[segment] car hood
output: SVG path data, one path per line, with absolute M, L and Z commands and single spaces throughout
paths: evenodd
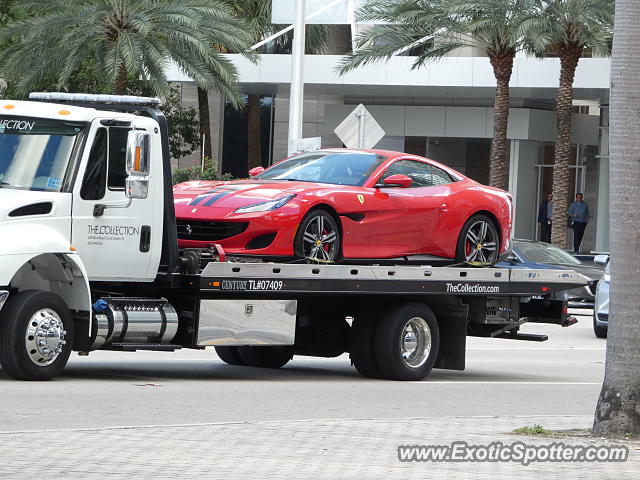
M 220 182 L 198 181 L 177 184 L 173 189 L 174 199 L 177 211 L 187 207 L 201 209 L 209 208 L 226 209 L 233 209 L 258 203 L 281 198 L 287 195 L 326 189 L 328 185 L 308 182 L 293 181 L 251 180 L 240 180 L 242 181 Z

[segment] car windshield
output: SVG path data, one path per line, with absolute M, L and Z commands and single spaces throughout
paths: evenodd
M 514 241 L 514 246 L 517 250 L 520 256 L 525 260 L 530 262 L 556 264 L 567 265 L 580 265 L 583 263 L 567 252 L 553 245 L 540 242 L 522 242 Z
M 362 186 L 367 179 L 386 157 L 372 153 L 356 152 L 332 152 L 320 151 L 318 152 L 300 154 L 274 165 L 255 178 L 265 180 L 292 180 L 354 186 Z
M 27 190 L 50 191 L 61 191 L 63 182 L 75 143 L 80 134 L 85 128 L 85 124 L 35 118 L 0 116 L 0 188 L 11 188 Z

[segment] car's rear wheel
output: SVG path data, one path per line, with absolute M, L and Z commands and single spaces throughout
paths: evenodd
M 456 252 L 456 262 L 460 263 L 465 262 L 487 264 L 493 264 L 497 262 L 499 254 L 499 237 L 498 232 L 492 220 L 485 215 L 477 214 L 469 218 L 463 227 L 458 240 Z
M 340 230 L 337 222 L 331 214 L 324 210 L 320 209 L 316 209 L 309 212 L 303 219 L 298 229 L 294 242 L 294 251 L 296 257 L 319 262 L 334 262 L 339 258 L 341 243 L 341 239 Z

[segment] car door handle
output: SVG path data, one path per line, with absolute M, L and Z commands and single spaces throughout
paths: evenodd
M 444 204 L 440 205 L 439 209 L 440 215 L 446 214 L 448 211 L 448 206 L 445 202 Z
M 140 245 L 139 247 L 140 251 L 144 253 L 149 252 L 150 248 L 151 234 L 151 226 L 143 225 L 141 230 L 140 241 Z

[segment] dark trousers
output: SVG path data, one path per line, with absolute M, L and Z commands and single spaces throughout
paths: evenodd
M 552 226 L 550 221 L 549 220 L 545 220 L 541 222 L 541 230 L 540 239 L 542 242 L 551 243 L 551 232 Z
M 581 222 L 573 221 L 573 228 L 574 233 L 573 240 L 574 252 L 577 253 L 580 251 L 580 245 L 582 241 L 587 224 L 586 222 Z

